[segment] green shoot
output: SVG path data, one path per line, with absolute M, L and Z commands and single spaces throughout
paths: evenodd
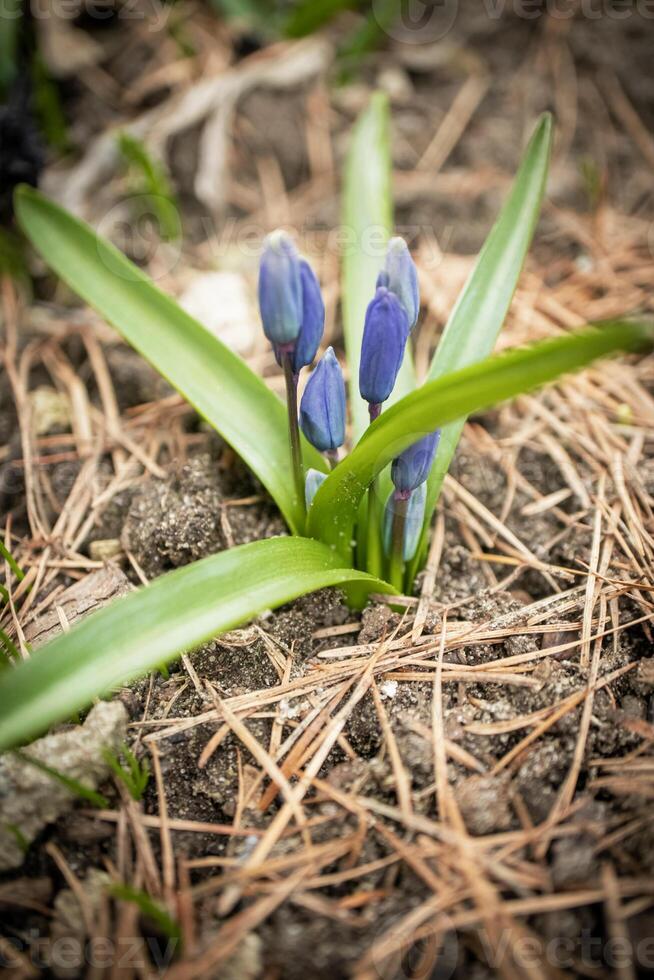
M 102 756 L 116 777 L 124 784 L 130 795 L 137 802 L 142 799 L 150 778 L 150 766 L 146 756 L 140 762 L 127 744 L 123 742 L 120 748 L 120 755 L 106 748 Z M 124 759 L 125 765 L 121 762 L 120 756 Z
M 179 238 L 181 232 L 179 214 L 173 191 L 166 173 L 161 164 L 154 160 L 144 144 L 124 131 L 118 138 L 118 145 L 129 172 L 132 183 L 132 194 L 145 196 L 147 206 L 151 209 L 158 222 L 160 236 L 165 241 L 174 241 Z
M 136 905 L 143 916 L 147 919 L 164 935 L 169 939 L 181 943 L 182 936 L 180 926 L 168 913 L 163 907 L 144 892 L 125 884 L 116 884 L 109 887 L 109 894 L 118 900 L 132 903 Z
M 23 761 L 49 776 L 72 794 L 98 808 L 105 809 L 109 807 L 109 802 L 102 794 L 86 786 L 80 782 L 60 772 L 21 750 L 14 750 L 14 754 Z

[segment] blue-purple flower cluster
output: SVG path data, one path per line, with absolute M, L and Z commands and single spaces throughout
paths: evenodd
M 278 363 L 290 365 L 295 385 L 301 369 L 314 361 L 323 335 L 325 312 L 318 281 L 310 265 L 298 253 L 292 240 L 284 231 L 276 231 L 267 238 L 260 269 L 259 300 L 264 331 L 273 346 Z M 361 396 L 368 404 L 371 423 L 377 418 L 394 388 L 410 335 L 418 320 L 420 304 L 417 270 L 405 241 L 397 236 L 389 242 L 384 264 L 378 276 L 375 294 L 366 310 L 359 371 L 359 388 Z M 318 363 L 305 388 L 299 411 L 299 424 L 308 442 L 335 462 L 346 435 L 346 396 L 342 372 L 334 351 L 330 346 Z M 392 462 L 391 477 L 395 489 L 386 505 L 384 534 L 388 551 L 396 501 L 407 501 L 404 537 L 404 560 L 410 560 L 416 550 L 424 515 L 427 479 L 437 450 L 440 432 L 426 433 Z M 306 475 L 305 496 L 308 507 L 326 475 L 310 469 Z

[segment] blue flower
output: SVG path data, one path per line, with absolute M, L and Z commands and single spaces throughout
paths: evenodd
M 403 561 L 410 561 L 415 555 L 420 539 L 425 512 L 426 498 L 426 483 L 422 483 L 411 495 L 409 499 L 405 521 L 403 548 Z M 383 538 L 385 553 L 390 556 L 392 548 L 392 526 L 396 503 L 395 494 L 391 493 L 388 499 L 384 514 Z
M 377 287 L 382 286 L 388 289 L 396 295 L 402 304 L 407 314 L 410 330 L 415 326 L 420 312 L 420 302 L 417 269 L 405 241 L 399 237 L 394 237 L 389 241 L 384 269 L 380 272 L 377 282 Z
M 391 478 L 396 490 L 406 493 L 414 490 L 427 479 L 433 463 L 440 439 L 441 430 L 439 429 L 422 438 L 411 445 L 393 460 L 391 468 Z
M 301 268 L 301 261 L 294 244 L 285 232 L 279 230 L 269 235 L 266 242 L 260 265 L 258 293 L 260 309 L 264 332 L 273 345 L 293 345 L 297 339 L 301 329 L 303 312 Z
M 323 335 L 325 316 L 325 309 L 318 281 L 312 268 L 306 260 L 300 259 L 300 273 L 302 293 L 302 319 L 300 332 L 297 338 L 293 358 L 294 370 L 297 375 L 302 367 L 310 365 L 315 357 Z
M 305 481 L 305 498 L 307 509 L 310 507 L 319 488 L 327 477 L 327 474 L 311 468 L 307 470 Z
M 387 400 L 393 389 L 402 361 L 409 332 L 408 318 L 403 306 L 394 294 L 384 287 L 379 287 L 366 312 L 359 373 L 359 387 L 361 395 L 371 406 L 379 405 Z
M 311 444 L 321 452 L 328 452 L 338 449 L 345 440 L 346 395 L 344 382 L 341 369 L 332 347 L 329 347 L 319 362 L 308 382 L 302 398 L 300 409 L 300 425 L 304 434 Z

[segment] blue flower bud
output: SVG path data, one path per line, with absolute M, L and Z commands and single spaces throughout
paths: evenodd
M 315 357 L 323 335 L 325 316 L 325 309 L 318 281 L 312 268 L 306 260 L 300 259 L 300 271 L 302 294 L 302 317 L 301 328 L 296 343 L 293 357 L 294 369 L 297 375 L 302 367 L 310 365 Z
M 397 297 L 384 287 L 380 287 L 368 307 L 366 314 L 362 344 L 359 377 L 359 387 L 361 395 L 370 405 L 378 405 L 387 400 L 393 389 L 402 361 L 409 332 L 409 326 L 406 312 Z
M 423 482 L 411 495 L 409 499 L 405 521 L 403 548 L 403 561 L 410 561 L 415 555 L 420 539 L 425 512 L 427 484 Z M 385 553 L 390 556 L 392 548 L 392 526 L 396 503 L 395 496 L 392 492 L 388 499 L 384 514 L 383 538 Z
M 305 497 L 307 509 L 310 507 L 319 488 L 327 477 L 327 474 L 321 472 L 315 469 L 311 468 L 306 472 L 305 485 Z
M 345 426 L 346 402 L 345 387 L 341 369 L 332 347 L 329 347 L 319 362 L 308 382 L 303 395 L 300 408 L 300 425 L 304 434 L 311 444 L 321 452 L 332 451 L 339 448 L 345 440 Z
M 440 439 L 441 430 L 439 429 L 422 438 L 411 445 L 393 460 L 391 468 L 391 478 L 396 490 L 406 493 L 414 490 L 427 479 L 433 463 Z
M 396 295 L 406 310 L 410 330 L 415 326 L 420 312 L 420 302 L 417 269 L 405 241 L 399 237 L 393 237 L 389 243 L 384 268 L 380 274 L 377 285 L 383 285 Z
M 301 261 L 292 240 L 285 232 L 278 230 L 267 237 L 260 265 L 258 293 L 261 316 L 265 335 L 275 345 L 287 345 L 295 342 L 300 332 L 303 313 L 301 271 Z

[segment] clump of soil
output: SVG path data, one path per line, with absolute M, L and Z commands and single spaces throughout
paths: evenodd
M 273 508 L 232 505 L 230 501 L 234 494 L 234 476 L 221 471 L 216 462 L 209 454 L 201 454 L 192 458 L 165 480 L 151 480 L 133 497 L 127 513 L 122 535 L 124 547 L 133 554 L 147 577 L 152 578 L 167 570 L 184 565 L 224 549 L 284 533 L 283 522 Z M 244 474 L 238 490 L 241 498 L 251 496 L 256 490 L 254 482 Z

